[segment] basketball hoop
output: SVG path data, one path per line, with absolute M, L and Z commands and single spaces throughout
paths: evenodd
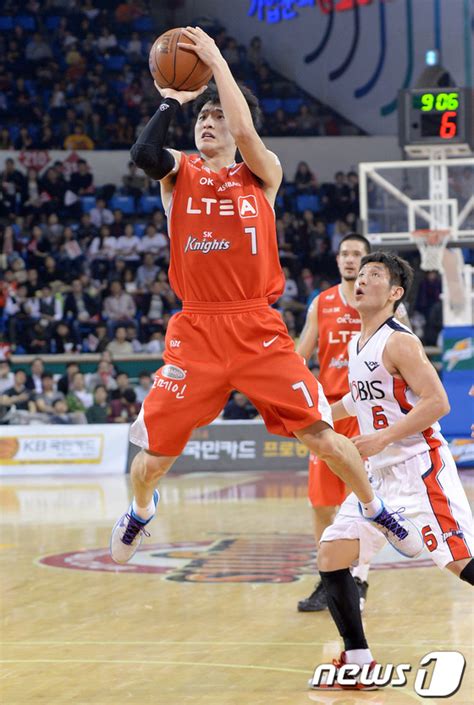
M 443 257 L 446 246 L 451 237 L 451 229 L 419 229 L 411 232 L 411 236 L 415 242 L 420 253 L 421 259 L 420 268 L 425 271 L 431 271 L 435 270 L 441 273 L 443 270 Z

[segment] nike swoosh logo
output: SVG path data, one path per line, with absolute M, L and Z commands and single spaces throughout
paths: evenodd
M 268 341 L 264 341 L 263 343 L 263 347 L 267 348 L 268 347 L 279 337 L 279 334 L 278 334 Z

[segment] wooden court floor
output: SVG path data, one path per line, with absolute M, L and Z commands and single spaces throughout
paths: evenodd
M 473 660 L 473 599 L 469 586 L 429 565 L 427 555 L 413 564 L 403 560 L 389 548 L 383 550 L 369 577 L 370 587 L 364 621 L 374 656 L 379 662 L 410 663 L 414 668 L 405 687 L 363 693 L 307 691 L 306 683 L 316 666 L 338 656 L 341 643 L 328 613 L 299 614 L 295 603 L 311 592 L 314 582 L 310 515 L 305 498 L 305 473 L 246 473 L 171 474 L 162 484 L 162 502 L 149 539 L 129 567 L 114 566 L 107 555 L 111 525 L 127 506 L 129 490 L 126 477 L 3 478 L 0 483 L 0 562 L 1 598 L 0 703 L 7 705 L 121 705 L 128 703 L 146 705 L 347 705 L 364 702 L 373 705 L 409 705 L 415 702 L 464 705 L 474 703 Z M 461 651 L 468 663 L 460 690 L 450 698 L 421 699 L 413 690 L 414 673 L 423 655 L 438 650 Z M 474 476 L 467 472 L 463 477 L 472 500 Z

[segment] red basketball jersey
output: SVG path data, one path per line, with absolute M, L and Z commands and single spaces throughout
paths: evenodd
M 180 299 L 188 301 L 235 301 L 267 297 L 270 304 L 278 299 L 284 288 L 284 276 L 279 262 L 274 212 L 258 180 L 244 163 L 235 164 L 216 173 L 210 170 L 198 155 L 187 155 L 183 153 L 172 197 L 168 219 L 170 239 L 170 260 L 169 277 L 171 286 Z
M 341 286 L 337 285 L 324 291 L 319 295 L 317 304 L 318 334 L 318 357 L 320 368 L 318 378 L 328 399 L 332 401 L 341 399 L 349 390 L 348 377 L 348 343 L 353 336 L 360 332 L 361 322 L 358 311 L 349 305 L 343 296 Z

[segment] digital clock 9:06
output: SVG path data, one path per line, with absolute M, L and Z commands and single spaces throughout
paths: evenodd
M 429 112 L 433 111 L 440 112 L 458 110 L 460 99 L 458 92 L 440 92 L 438 93 L 426 92 L 424 93 L 413 96 L 413 107 L 424 112 Z

